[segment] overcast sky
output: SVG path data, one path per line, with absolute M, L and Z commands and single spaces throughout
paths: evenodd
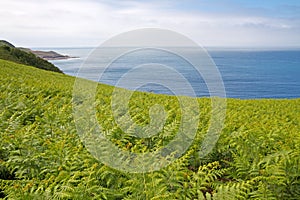
M 184 34 L 201 45 L 206 46 L 277 46 L 300 47 L 300 0 L 294 0 L 171 0 L 142 0 L 138 1 L 126 0 L 0 0 L 0 39 L 5 39 L 18 46 L 31 47 L 39 47 L 96 46 L 113 36 L 121 33 L 139 28 L 164 28 Z

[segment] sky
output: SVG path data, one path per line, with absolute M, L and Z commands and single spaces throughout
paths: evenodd
M 137 1 L 129 0 L 28 0 L 0 0 L 0 39 L 8 40 L 17 46 L 28 47 L 94 47 L 114 36 L 124 32 L 142 28 L 163 28 L 178 32 L 190 38 L 202 46 L 241 47 L 300 47 L 300 0 L 294 0 L 170 0 L 141 0 Z

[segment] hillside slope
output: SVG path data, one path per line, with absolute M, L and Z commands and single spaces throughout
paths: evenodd
M 211 153 L 203 159 L 199 158 L 198 152 L 210 122 L 210 98 L 198 98 L 199 106 L 201 111 L 200 120 L 195 141 L 184 155 L 172 164 L 158 171 L 143 174 L 122 172 L 111 168 L 93 158 L 79 139 L 73 116 L 72 99 L 73 85 L 76 78 L 65 75 L 18 64 L 0 59 L 0 198 L 15 199 L 149 199 L 274 199 L 300 199 L 300 99 L 288 100 L 244 100 L 228 99 L 226 122 L 217 144 Z M 97 118 L 102 127 L 106 137 L 121 150 L 139 153 L 148 152 L 162 148 L 173 139 L 179 128 L 181 113 L 176 97 L 138 92 L 134 92 L 129 104 L 131 117 L 139 124 L 144 125 L 149 123 L 149 108 L 156 104 L 162 104 L 168 114 L 163 130 L 156 135 L 149 138 L 137 138 L 124 132 L 117 126 L 111 111 L 111 95 L 114 87 L 99 84 L 95 105 L 97 112 Z
M 14 48 L 15 46 L 7 41 L 3 40 L 0 40 L 0 46 L 8 46 Z
M 41 69 L 62 73 L 62 71 L 51 63 L 37 56 L 30 52 L 27 52 L 13 46 L 13 45 L 6 41 L 1 40 L 0 43 L 0 59 L 12 61 L 21 64 L 23 64 L 36 67 Z

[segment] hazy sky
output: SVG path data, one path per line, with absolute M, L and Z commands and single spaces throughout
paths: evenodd
M 289 46 L 300 47 L 300 0 L 142 0 L 138 1 L 128 0 L 0 0 L 0 39 L 8 40 L 18 46 L 31 47 L 53 47 L 76 46 L 96 46 L 113 36 L 123 32 L 139 28 L 164 28 L 181 33 L 189 37 L 201 45 L 208 46 Z

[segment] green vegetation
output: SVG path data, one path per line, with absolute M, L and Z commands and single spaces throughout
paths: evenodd
M 0 46 L 6 46 L 14 48 L 16 47 L 12 44 L 4 40 L 0 40 Z
M 6 41 L 2 40 L 0 40 L 0 59 L 12 61 L 17 63 L 36 67 L 42 69 L 62 73 L 62 71 L 51 63 L 37 56 L 30 52 L 27 52 L 13 46 L 13 45 Z
M 169 199 L 300 199 L 300 99 L 288 100 L 244 100 L 228 99 L 225 125 L 217 145 L 210 154 L 203 159 L 199 159 L 198 153 L 202 139 L 207 130 L 210 120 L 210 99 L 205 98 L 198 99 L 200 111 L 200 121 L 195 141 L 184 155 L 172 164 L 158 171 L 142 174 L 121 172 L 104 165 L 92 157 L 80 140 L 77 134 L 72 112 L 72 91 L 75 78 L 62 74 L 40 70 L 0 59 L 0 197 L 8 199 Z M 137 123 L 144 125 L 149 122 L 148 108 L 153 104 L 163 104 L 168 114 L 164 130 L 151 138 L 139 139 L 126 134 L 117 127 L 110 109 L 110 98 L 113 88 L 109 86 L 99 84 L 96 102 L 97 112 L 97 118 L 104 128 L 105 135 L 120 148 L 132 152 L 148 152 L 161 147 L 168 143 L 176 133 L 180 117 L 180 111 L 176 97 L 138 92 L 134 93 L 130 101 L 130 114 Z

